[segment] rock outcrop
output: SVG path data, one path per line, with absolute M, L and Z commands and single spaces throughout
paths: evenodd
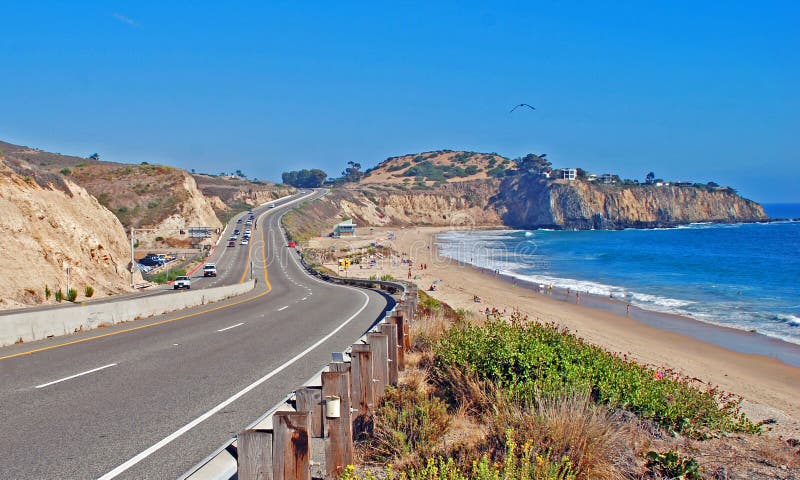
M 0 309 L 55 302 L 55 293 L 60 290 L 66 299 L 68 286 L 77 291 L 79 301 L 85 299 L 85 286 L 94 288 L 94 298 L 101 297 L 130 290 L 131 279 L 129 271 L 130 251 L 123 227 L 117 218 L 84 189 L 68 180 L 52 176 L 56 183 L 48 181 L 48 177 L 18 164 L 11 166 L 0 157 L 0 234 L 4 243 L 0 263 L 0 286 L 4 293 L 0 299 Z M 47 299 L 46 289 L 51 292 Z
M 576 230 L 667 227 L 697 222 L 728 223 L 761 221 L 767 219 L 762 207 L 755 202 L 742 198 L 729 189 L 669 186 L 633 186 L 599 185 L 579 180 L 561 180 L 553 181 L 531 176 L 513 176 L 503 180 L 496 195 L 491 199 L 491 205 L 500 212 L 504 224 L 516 228 L 547 228 Z

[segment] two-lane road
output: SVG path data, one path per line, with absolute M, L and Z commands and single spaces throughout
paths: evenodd
M 279 207 L 261 212 L 248 251 L 238 245 L 240 275 L 245 276 L 251 260 L 258 288 L 251 294 L 191 311 L 70 337 L 69 345 L 39 350 L 46 343 L 36 342 L 23 347 L 33 354 L 10 356 L 0 349 L 0 462 L 0 478 L 31 479 L 56 478 L 175 478 L 271 407 L 330 360 L 330 352 L 343 350 L 376 320 L 387 306 L 388 299 L 375 292 L 326 284 L 306 275 L 286 248 L 279 228 L 279 216 L 287 207 Z

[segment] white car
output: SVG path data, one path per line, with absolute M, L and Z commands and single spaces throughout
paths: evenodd
M 240 243 L 242 245 L 248 245 L 249 242 L 247 238 L 243 238 Z
M 251 234 L 251 229 L 246 229 L 245 231 L 245 235 L 250 236 Z
M 203 269 L 203 273 L 204 277 L 212 276 L 215 277 L 217 276 L 217 270 L 215 264 L 211 263 L 208 263 L 204 265 Z
M 191 279 L 187 276 L 177 276 L 173 284 L 173 289 L 177 290 L 178 289 L 191 289 Z
M 271 204 L 267 207 L 271 209 L 276 207 L 276 205 L 275 204 Z

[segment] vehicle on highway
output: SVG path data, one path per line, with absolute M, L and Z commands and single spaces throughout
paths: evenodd
M 173 284 L 173 289 L 177 290 L 178 289 L 191 289 L 191 279 L 187 276 L 177 276 Z
M 164 264 L 163 260 L 159 258 L 157 254 L 150 253 L 143 257 L 137 262 L 148 267 L 153 267 L 160 266 Z
M 272 209 L 270 208 L 275 208 L 276 206 L 275 204 L 271 204 L 267 207 L 269 208 Z
M 215 264 L 211 263 L 208 263 L 204 265 L 203 269 L 203 273 L 204 277 L 212 276 L 215 277 L 217 276 L 217 270 Z
M 235 240 L 231 240 L 229 241 L 227 246 L 230 247 L 235 247 L 236 245 L 236 244 Z
M 245 231 L 245 235 L 249 235 L 247 236 L 251 235 L 252 231 L 251 233 L 251 229 L 246 229 Z
M 243 219 L 242 221 L 242 218 L 239 218 L 236 223 L 238 224 L 242 223 Z
M 240 231 L 239 229 L 235 229 L 233 233 L 235 235 L 239 235 Z
M 242 245 L 248 245 L 249 241 L 248 238 L 243 238 L 240 243 Z

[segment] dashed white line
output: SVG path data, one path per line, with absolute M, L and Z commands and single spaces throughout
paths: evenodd
M 288 306 L 285 306 L 280 308 L 276 311 L 282 311 L 288 308 Z
M 117 363 L 110 364 L 93 369 L 73 375 L 47 383 L 35 386 L 36 389 L 40 389 L 55 384 L 82 376 L 112 367 L 117 365 Z
M 304 301 L 308 298 L 306 297 L 304 297 L 300 300 L 303 301 Z
M 242 322 L 237 324 L 217 330 L 217 332 L 222 332 L 244 325 L 244 322 Z
M 163 439 L 112 470 L 98 479 L 101 480 L 110 480 L 118 476 L 141 461 L 181 436 L 210 417 L 222 410 L 243 396 L 293 364 L 318 347 L 342 329 L 361 313 L 369 305 L 369 298 L 365 292 L 359 292 L 367 299 L 360 308 L 346 320 L 322 338 L 275 369 L 238 392 L 213 408 L 185 425 Z

